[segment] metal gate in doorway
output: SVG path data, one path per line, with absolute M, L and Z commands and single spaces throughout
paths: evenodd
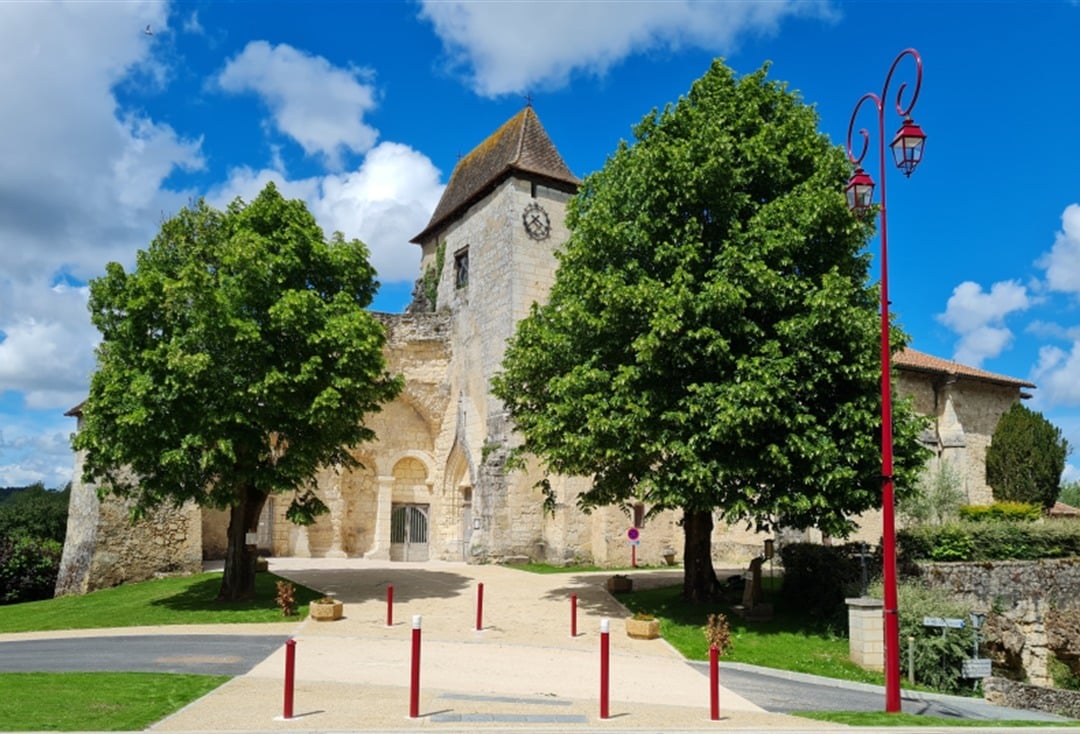
M 425 561 L 429 559 L 428 526 L 429 505 L 413 504 L 393 504 L 391 515 L 391 532 L 390 561 Z

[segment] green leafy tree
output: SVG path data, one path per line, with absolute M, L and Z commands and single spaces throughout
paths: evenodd
M 374 437 L 362 420 L 400 392 L 401 380 L 387 375 L 382 351 L 386 332 L 367 310 L 378 285 L 364 245 L 336 234 L 328 241 L 302 202 L 285 200 L 271 183 L 249 205 L 237 199 L 223 213 L 199 201 L 165 222 L 148 250 L 138 252 L 136 268 L 131 274 L 111 262 L 104 276 L 91 282 L 90 310 L 103 337 L 89 397 L 83 408 L 84 428 L 75 438 L 75 448 L 86 451 L 84 480 L 100 483 L 100 491 L 136 499 L 136 512 L 165 503 L 179 504 L 190 499 L 205 507 L 229 509 L 228 547 L 220 595 L 224 600 L 248 597 L 254 593 L 255 553 L 245 542 L 245 533 L 256 531 L 258 516 L 269 494 L 297 492 L 288 517 L 305 524 L 327 509 L 311 491 L 316 471 L 322 466 L 355 464 L 347 448 Z
M 42 483 L 37 483 L 15 491 L 6 501 L 0 503 L 0 537 L 23 536 L 63 543 L 65 538 L 70 494 L 70 484 L 62 491 L 46 489 Z
M 52 598 L 57 579 L 63 544 L 55 540 L 22 535 L 0 536 L 0 604 L 13 604 Z
M 494 386 L 524 439 L 519 451 L 537 455 L 550 472 L 593 477 L 592 488 L 579 499 L 586 508 L 640 499 L 655 510 L 682 509 L 685 540 L 684 597 L 702 601 L 716 590 L 710 539 L 716 513 L 729 522 L 745 521 L 760 528 L 817 526 L 832 536 L 845 536 L 853 527 L 851 516 L 881 504 L 879 321 L 876 290 L 868 286 L 870 225 L 851 217 L 841 191 L 851 168 L 843 152 L 818 132 L 816 113 L 783 85 L 766 79 L 766 68 L 740 80 L 718 60 L 679 103 L 648 115 L 635 128 L 636 143 L 620 145 L 602 170 L 588 177 L 567 211 L 571 232 L 549 300 L 519 323 Z M 895 409 L 896 474 L 901 486 L 910 486 L 923 457 L 917 447 L 918 424 L 903 401 Z M 895 347 L 905 339 L 896 329 Z
M 1080 479 L 1075 481 L 1063 483 L 1059 492 L 1058 499 L 1065 504 L 1074 507 L 1080 508 Z
M 919 477 L 915 490 L 898 503 L 897 512 L 909 524 L 925 524 L 941 525 L 959 516 L 960 508 L 966 501 L 967 497 L 961 486 L 959 475 L 949 462 L 942 461 L 933 469 L 924 473 Z
M 999 420 L 986 453 L 986 481 L 990 485 L 995 500 L 1025 502 L 1050 508 L 1059 496 L 1061 478 L 1069 450 L 1068 442 L 1059 430 L 1042 415 L 1017 402 Z

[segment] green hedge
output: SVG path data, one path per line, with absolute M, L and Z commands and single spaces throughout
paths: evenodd
M 1009 501 L 1002 501 L 987 505 L 964 505 L 959 508 L 960 518 L 965 520 L 994 522 L 1003 521 L 1024 521 L 1033 522 L 1041 518 L 1042 511 L 1040 506 L 1026 503 Z
M 780 594 L 781 602 L 786 609 L 797 609 L 801 613 L 826 625 L 836 625 L 846 630 L 846 609 L 845 598 L 859 596 L 861 592 L 862 566 L 859 554 L 863 544 L 853 543 L 836 546 L 827 546 L 809 543 L 784 544 L 780 551 L 784 572 Z M 871 548 L 866 559 L 868 581 L 872 581 L 881 575 L 882 560 Z
M 939 526 L 919 526 L 898 531 L 897 540 L 901 563 L 923 560 L 952 561 L 1029 560 L 1080 556 L 1080 523 L 1064 522 L 1041 523 L 962 521 Z

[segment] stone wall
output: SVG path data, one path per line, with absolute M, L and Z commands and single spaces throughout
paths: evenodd
M 1080 557 L 1031 561 L 1006 561 L 959 563 L 919 563 L 921 577 L 932 586 L 944 589 L 952 596 L 983 609 L 1010 609 L 1025 601 L 1039 601 L 1060 609 L 1080 609 Z
M 1029 685 L 1002 678 L 993 677 L 983 680 L 985 700 L 997 705 L 1030 710 L 1037 710 L 1072 718 L 1080 718 L 1080 691 L 1070 691 Z
M 163 575 L 194 573 L 202 570 L 202 526 L 200 509 L 191 502 L 177 508 L 166 504 L 149 512 L 139 521 L 131 522 L 133 502 L 110 495 L 99 499 L 97 487 L 82 481 L 84 453 L 76 453 L 65 541 L 54 595 L 80 594 L 125 583 L 137 582 Z
M 55 595 L 78 594 L 167 575 L 180 575 L 200 572 L 202 568 L 202 523 L 200 509 L 190 502 L 177 509 L 167 505 L 154 509 L 134 523 L 130 519 L 133 502 L 112 496 L 99 500 L 94 489 L 74 480 L 70 505 L 75 514 L 70 515 Z
M 1080 616 L 1080 558 L 968 563 L 924 563 L 919 566 L 922 578 L 931 587 L 942 589 L 955 599 L 970 604 L 972 610 L 988 613 L 983 633 L 990 654 L 997 664 L 1015 671 L 1033 685 L 1052 686 L 1049 665 L 1051 657 L 1055 655 L 1060 659 L 1071 659 L 1080 654 L 1080 640 L 1074 639 Z
M 934 418 L 934 423 L 924 438 L 935 452 L 927 468 L 932 470 L 938 462 L 946 462 L 955 470 L 962 489 L 970 504 L 988 504 L 993 501 L 992 492 L 985 479 L 985 455 L 1000 416 L 1018 399 L 1018 387 L 1001 385 L 974 379 L 947 378 L 922 372 L 897 369 L 895 373 L 898 393 L 913 399 L 915 411 Z

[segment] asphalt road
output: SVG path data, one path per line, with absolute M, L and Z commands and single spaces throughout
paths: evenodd
M 238 676 L 244 674 L 286 642 L 287 635 L 148 635 L 144 636 L 108 636 L 23 640 L 0 643 L 0 672 L 140 672 L 183 673 Z
M 783 671 L 776 671 L 723 662 L 720 672 L 721 684 L 772 713 L 788 713 L 808 711 L 882 711 L 884 707 L 884 689 L 879 686 L 841 681 Z M 1068 721 L 1060 717 L 1041 712 L 999 707 L 977 698 L 903 691 L 901 704 L 903 712 L 944 718 L 976 720 Z M 692 662 L 692 666 L 704 675 L 708 675 L 708 663 Z

